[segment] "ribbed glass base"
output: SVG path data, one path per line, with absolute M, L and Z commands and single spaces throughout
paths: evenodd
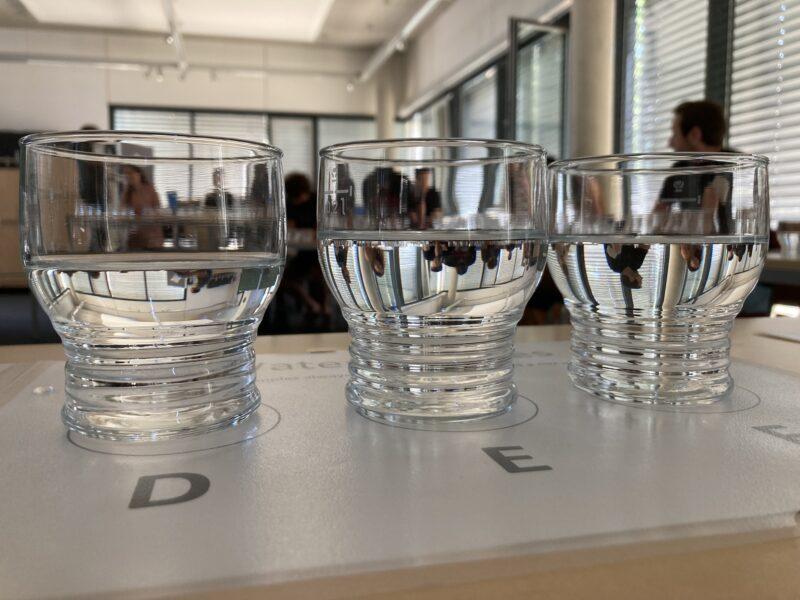
M 347 388 L 347 400 L 361 412 L 371 418 L 389 422 L 456 421 L 483 418 L 500 414 L 509 409 L 516 397 L 516 388 L 513 383 L 513 335 L 518 315 L 494 319 L 401 317 L 393 316 L 364 318 L 352 316 L 349 320 L 352 338 L 350 370 L 351 378 Z
M 220 340 L 171 343 L 167 344 L 89 345 L 83 340 L 77 344 L 61 331 L 68 358 L 66 369 L 66 399 L 61 416 L 69 430 L 100 439 L 134 441 L 170 439 L 213 431 L 239 422 L 249 416 L 260 404 L 260 395 L 255 384 L 255 357 L 252 345 L 252 333 L 248 332 Z
M 718 401 L 731 391 L 733 383 L 729 373 L 730 331 L 741 304 L 718 307 L 682 309 L 661 313 L 654 311 L 607 311 L 587 310 L 571 302 L 569 306 L 572 325 L 572 358 L 569 371 L 575 386 L 602 398 L 619 402 L 678 405 L 708 404 Z

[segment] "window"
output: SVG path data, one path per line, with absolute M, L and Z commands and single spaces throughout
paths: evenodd
M 357 118 L 332 118 L 326 117 L 318 119 L 317 128 L 317 150 L 333 144 L 354 141 L 376 139 L 376 125 L 374 120 Z M 361 190 L 365 179 L 368 173 L 365 169 L 353 168 L 349 172 L 356 190 Z
M 771 217 L 774 225 L 781 221 L 800 221 L 800 106 L 800 86 L 797 75 L 800 70 L 800 43 L 795 36 L 800 24 L 800 2 L 786 0 L 779 2 L 764 0 L 736 0 L 734 8 L 733 49 L 731 81 L 729 142 L 737 150 L 768 155 L 770 159 L 770 179 Z
M 513 139 L 543 145 L 551 156 L 563 155 L 565 75 L 569 14 L 565 13 L 551 25 L 524 19 L 514 19 L 515 33 L 511 32 L 509 42 L 515 44 L 514 51 L 508 51 L 487 61 L 481 68 L 408 117 L 405 123 L 405 136 L 410 137 L 426 137 L 496 138 Z M 509 65 L 512 61 L 512 56 L 516 57 L 516 77 L 510 77 Z M 476 177 L 471 185 L 491 184 L 491 179 Z M 508 96 L 515 81 L 517 86 L 512 96 Z M 511 109 L 515 112 L 513 120 L 508 114 Z M 463 179 L 457 185 L 467 184 Z
M 191 114 L 186 111 L 126 109 L 114 109 L 113 114 L 113 128 L 119 130 L 164 133 L 192 134 Z M 187 182 L 190 178 L 190 166 L 171 165 L 167 172 L 160 171 L 157 166 L 150 167 L 149 173 L 157 188 L 167 190 L 183 190 L 188 189 Z M 160 144 L 155 142 L 149 144 L 146 153 L 150 155 L 168 157 L 177 147 L 173 144 Z M 140 154 L 139 149 L 131 149 L 131 154 Z M 166 205 L 166 197 L 160 200 Z
M 207 112 L 197 112 L 194 116 L 194 134 L 240 139 L 264 143 L 268 143 L 267 126 L 267 116 L 262 114 Z
M 298 117 L 272 117 L 270 124 L 272 143 L 284 151 L 283 165 L 284 173 L 288 174 L 298 172 L 312 177 L 316 170 L 316 157 L 314 143 L 314 122 L 312 118 Z
M 558 157 L 562 155 L 564 74 L 564 63 L 566 47 L 566 36 L 561 33 L 547 33 L 538 37 L 518 50 L 517 62 L 516 139 L 543 146 L 551 156 Z
M 467 81 L 462 85 L 459 91 L 460 136 L 467 138 L 496 138 L 498 129 L 497 124 L 498 104 L 497 81 L 497 67 L 493 66 Z
M 708 36 L 708 0 L 623 0 L 625 9 L 623 46 L 622 137 L 623 152 L 646 152 L 667 150 L 673 110 L 680 102 L 705 98 L 706 76 L 706 60 Z
M 434 102 L 426 108 L 415 113 L 412 116 L 406 123 L 406 129 L 405 136 L 410 137 L 435 138 L 452 136 L 451 127 L 451 116 L 450 107 L 453 100 L 453 94 L 447 94 L 446 96 Z
M 318 127 L 317 136 L 317 150 L 330 145 L 352 141 L 367 140 L 375 139 L 376 135 L 376 125 L 374 119 L 319 117 L 317 127 Z

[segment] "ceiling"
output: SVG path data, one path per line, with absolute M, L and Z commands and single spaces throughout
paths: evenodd
M 183 35 L 314 43 L 351 47 L 371 47 L 393 37 L 425 0 L 224 0 L 171 0 L 178 25 Z M 0 25 L 34 27 L 96 29 L 105 31 L 168 32 L 169 28 L 163 0 L 0 0 Z

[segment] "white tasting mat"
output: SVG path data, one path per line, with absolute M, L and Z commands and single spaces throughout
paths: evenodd
M 0 597 L 27 598 L 204 586 L 214 584 L 243 585 L 467 559 L 717 533 L 772 530 L 793 534 L 800 496 L 800 379 L 738 362 L 732 369 L 739 386 L 733 398 L 707 412 L 656 411 L 601 402 L 571 387 L 565 369 L 567 343 L 525 344 L 518 347 L 516 380 L 524 397 L 510 415 L 448 431 L 413 430 L 369 421 L 348 408 L 343 399 L 347 353 L 259 356 L 259 385 L 266 403 L 255 420 L 212 438 L 163 447 L 159 456 L 108 454 L 108 444 L 87 450 L 66 439 L 58 414 L 63 392 L 63 364 L 39 363 L 41 371 L 0 410 Z M 130 508 L 129 504 L 156 502 L 185 494 L 190 482 L 180 478 L 154 480 L 152 494 L 141 494 L 146 477 L 178 473 L 199 474 L 211 484 L 206 494 L 187 502 Z M 128 448 L 111 446 L 111 452 L 129 452 Z

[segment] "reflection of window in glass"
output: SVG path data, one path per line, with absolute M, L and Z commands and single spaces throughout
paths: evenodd
M 800 221 L 800 120 L 800 96 L 797 92 L 796 76 L 789 75 L 800 70 L 800 41 L 797 36 L 800 19 L 800 5 L 796 2 L 776 2 L 769 0 L 735 0 L 733 42 L 733 57 L 731 73 L 730 125 L 729 140 L 732 147 L 740 151 L 767 155 L 770 160 L 769 168 L 770 216 L 775 227 L 779 221 Z
M 128 272 L 116 272 L 109 276 L 109 290 L 112 297 L 120 299 L 124 299 L 147 300 L 144 271 L 130 271 Z
M 392 253 L 398 262 L 398 270 L 400 265 L 406 267 L 400 271 L 403 299 L 404 303 L 410 303 L 420 299 L 421 293 L 421 289 L 420 274 L 423 268 L 423 263 L 422 250 L 418 247 L 411 245 L 403 247 L 399 247 L 397 251 Z
M 705 93 L 705 78 L 708 17 L 708 0 L 635 0 L 625 15 L 623 114 L 623 148 L 625 152 L 667 151 L 674 107 L 683 101 L 702 99 Z
M 557 158 L 561 156 L 563 91 L 564 87 L 564 57 L 565 35 L 557 33 L 548 33 L 538 37 L 520 49 L 518 53 L 517 94 L 517 140 L 542 145 L 550 155 Z
M 148 295 L 149 299 L 155 301 L 166 301 L 183 300 L 186 294 L 185 283 L 182 285 L 175 285 L 170 282 L 166 272 L 162 271 L 156 272 L 145 272 Z

